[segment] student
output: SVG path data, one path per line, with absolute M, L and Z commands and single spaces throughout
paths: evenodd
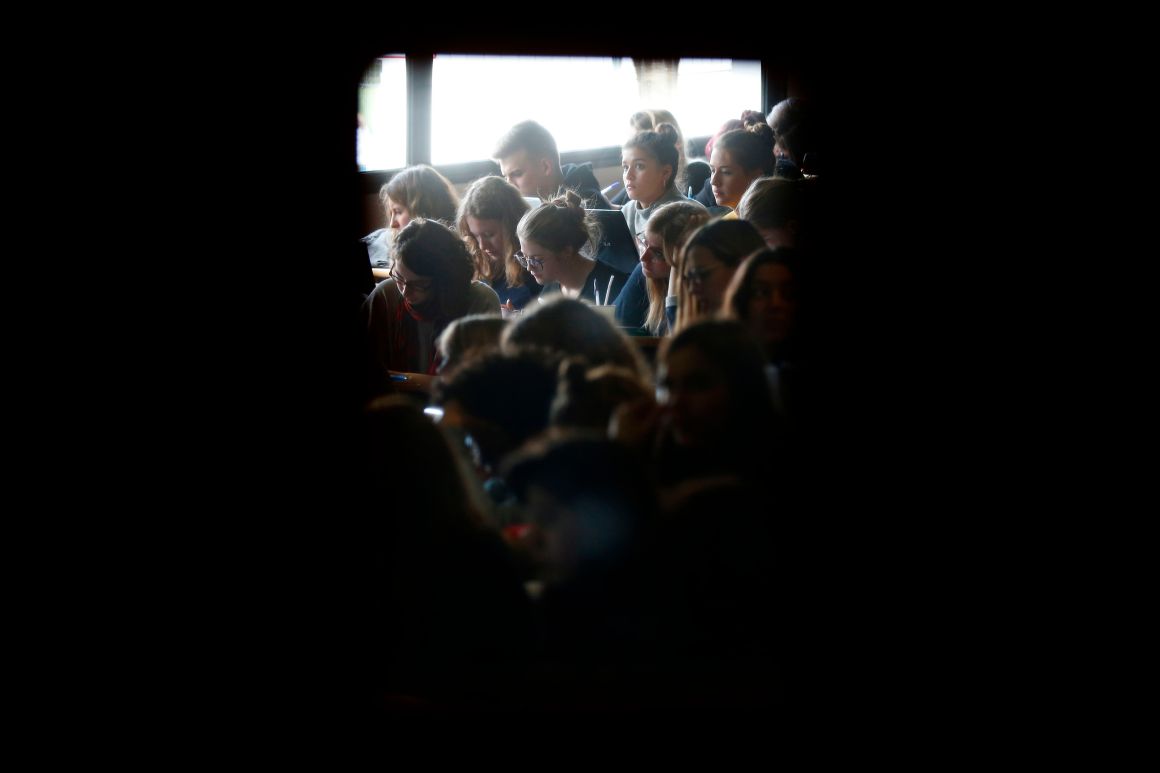
M 752 124 L 749 129 L 729 131 L 722 135 L 713 147 L 709 163 L 711 171 L 710 181 L 715 200 L 718 205 L 736 209 L 741 198 L 753 181 L 763 176 L 772 175 L 774 171 L 774 161 L 773 152 L 774 136 L 769 126 L 763 122 Z M 725 217 L 735 219 L 738 215 L 731 213 Z
M 537 283 L 543 286 L 543 296 L 558 293 L 595 303 L 595 293 L 600 293 L 601 305 L 611 305 L 609 298 L 615 298 L 624 286 L 627 274 L 584 255 L 586 248 L 599 243 L 594 218 L 585 211 L 578 195 L 570 190 L 565 197 L 543 204 L 525 215 L 520 221 L 517 231 L 522 249 L 516 256 L 517 261 L 529 270 Z
M 676 186 L 679 157 L 676 146 L 677 134 L 670 124 L 660 124 L 657 131 L 639 132 L 622 147 L 622 168 L 623 180 L 629 201 L 621 208 L 631 232 L 640 239 L 645 238 L 645 226 L 652 212 L 665 204 L 676 201 L 689 201 L 679 191 Z
M 670 291 L 670 281 L 678 251 L 690 233 L 708 221 L 710 216 L 706 209 L 693 201 L 678 201 L 660 206 L 648 222 L 640 260 L 629 277 L 624 289 L 616 299 L 617 320 L 622 326 L 644 328 L 654 335 L 665 335 L 670 325 L 665 312 L 666 297 Z
M 676 134 L 675 142 L 678 155 L 678 159 L 675 176 L 677 181 L 678 189 L 683 190 L 686 165 L 686 155 L 685 142 L 678 122 L 670 111 L 662 109 L 646 109 L 637 112 L 632 115 L 629 122 L 633 136 L 643 131 L 657 131 L 659 126 L 664 123 L 670 124 Z M 612 203 L 619 208 L 623 206 L 629 199 L 626 192 L 623 188 L 611 199 Z
M 540 293 L 541 287 L 513 257 L 519 248 L 517 225 L 530 208 L 517 189 L 499 177 L 489 176 L 474 181 L 468 188 L 460 205 L 457 220 L 458 231 L 467 245 L 473 261 L 475 279 L 486 283 L 497 293 L 504 308 L 508 310 L 519 310 Z
M 612 209 L 612 205 L 602 193 L 593 172 L 591 163 L 561 165 L 555 140 L 546 128 L 534 121 L 528 120 L 515 125 L 499 142 L 492 155 L 499 164 L 502 176 L 519 190 L 522 196 L 537 197 L 546 201 L 561 195 L 566 190 L 574 191 L 583 199 L 585 208 Z
M 806 241 L 804 209 L 806 187 L 811 181 L 785 179 L 780 177 L 763 177 L 754 181 L 742 197 L 737 208 L 738 218 L 752 224 L 769 248 L 803 246 Z
M 763 247 L 762 238 L 751 224 L 742 220 L 717 219 L 695 230 L 685 244 L 678 259 L 679 280 L 675 330 L 682 330 L 694 320 L 715 315 L 722 305 L 726 291 L 737 267 L 747 256 Z
M 458 196 L 452 183 L 432 167 L 425 165 L 419 165 L 405 168 L 380 188 L 379 198 L 389 226 L 376 230 L 361 240 L 367 245 L 371 265 L 389 269 L 391 260 L 391 242 L 401 228 L 405 227 L 410 220 L 421 217 L 440 221 L 448 225 L 453 223 L 458 203 Z
M 403 228 L 396 239 L 395 259 L 390 278 L 380 283 L 363 304 L 362 311 L 367 327 L 370 352 L 371 389 L 377 392 L 385 391 L 390 383 L 390 370 L 435 375 L 440 360 L 434 340 L 452 320 L 471 314 L 489 313 L 500 315 L 499 300 L 493 290 L 482 283 L 472 281 L 472 265 L 466 247 L 457 234 L 437 221 L 416 218 Z
M 780 415 L 795 419 L 801 407 L 798 403 L 803 377 L 808 374 L 808 360 L 801 321 L 803 272 L 808 264 L 800 250 L 785 247 L 774 250 L 767 249 L 756 253 L 745 260 L 738 269 L 727 291 L 721 317 L 739 320 L 745 324 L 763 348 L 768 362 L 766 369 L 776 407 Z

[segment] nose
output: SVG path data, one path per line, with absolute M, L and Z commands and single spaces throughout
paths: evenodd
M 710 178 L 710 182 L 713 187 L 720 187 L 720 170 L 716 170 L 712 172 Z

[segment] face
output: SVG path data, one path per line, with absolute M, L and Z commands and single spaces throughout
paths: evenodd
M 540 197 L 541 191 L 551 186 L 551 163 L 546 159 L 538 159 L 530 158 L 526 150 L 519 150 L 500 160 L 501 175 L 520 191 L 521 195 Z
M 400 260 L 396 260 L 389 275 L 395 282 L 404 300 L 406 306 L 416 311 L 423 311 L 434 299 L 434 280 L 430 277 L 425 277 L 412 272 Z
M 662 249 L 661 237 L 657 234 L 652 232 L 647 232 L 645 242 L 640 245 L 642 252 L 640 259 L 642 271 L 646 277 L 657 279 L 668 279 L 670 272 L 670 265 L 665 259 Z
M 407 225 L 411 220 L 412 216 L 409 210 L 406 206 L 395 201 L 387 196 L 386 212 L 389 223 L 389 227 L 393 229 L 400 229 Z
M 508 254 L 506 231 L 501 220 L 493 219 L 478 219 L 468 215 L 466 221 L 470 235 L 478 244 L 481 250 L 493 261 L 505 261 Z
M 759 176 L 761 170 L 757 170 L 758 174 L 751 174 L 737 164 L 729 151 L 714 147 L 709 161 L 711 172 L 710 181 L 715 199 L 718 205 L 736 208 L 742 196 L 754 179 Z
M 750 328 L 759 340 L 767 344 L 778 344 L 785 340 L 791 332 L 796 319 L 798 304 L 796 290 L 791 273 L 783 264 L 766 264 L 758 268 L 753 276 L 752 291 L 747 310 L 747 316 Z
M 622 150 L 622 175 L 628 198 L 638 201 L 644 208 L 650 206 L 664 194 L 668 181 L 674 172 L 670 165 L 660 165 L 656 158 L 641 148 L 635 147 Z
M 720 307 L 726 291 L 735 269 L 724 264 L 709 250 L 702 246 L 694 246 L 687 251 L 683 280 L 693 296 L 697 298 L 710 311 L 714 311 Z
M 541 286 L 559 280 L 559 269 L 562 258 L 562 253 L 558 251 L 553 251 L 540 244 L 529 239 L 522 240 L 522 249 L 517 255 L 518 261 L 522 256 L 521 264 L 526 263 L 526 268 Z
M 727 387 L 717 370 L 695 347 L 686 347 L 670 354 L 660 370 L 659 379 L 661 403 L 670 413 L 674 439 L 681 445 L 699 447 L 711 444 L 729 422 L 729 396 Z

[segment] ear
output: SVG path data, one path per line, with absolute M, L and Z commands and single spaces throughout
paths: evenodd
M 540 164 L 542 176 L 546 177 L 550 176 L 553 170 L 553 165 L 550 159 L 545 157 L 540 160 Z

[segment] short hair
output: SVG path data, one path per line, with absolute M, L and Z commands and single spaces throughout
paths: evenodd
M 548 158 L 558 171 L 560 167 L 560 158 L 556 143 L 552 135 L 545 127 L 533 120 L 526 120 L 515 125 L 501 138 L 492 153 L 492 158 L 499 160 L 521 150 L 527 151 L 529 155 L 539 158 Z
M 496 220 L 502 224 L 513 254 L 505 257 L 503 269 L 509 286 L 515 287 L 524 285 L 524 276 L 521 268 L 513 256 L 518 244 L 517 224 L 530 207 L 516 188 L 501 177 L 492 175 L 478 179 L 469 185 L 460 204 L 456 220 L 459 233 L 467 245 L 475 270 L 476 277 L 488 281 L 494 279 L 491 263 L 470 233 L 467 222 L 468 216 L 481 220 Z
M 442 221 L 449 225 L 453 223 L 459 201 L 454 187 L 450 181 L 436 170 L 427 165 L 418 165 L 406 168 L 395 175 L 380 188 L 380 203 L 385 206 L 387 198 L 406 206 L 412 218 L 419 217 Z
M 809 102 L 800 98 L 789 98 L 774 105 L 769 114 L 768 121 L 774 132 L 776 141 L 799 168 L 806 152 L 817 150 L 817 132 L 815 111 Z
M 411 221 L 401 230 L 395 240 L 395 259 L 408 269 L 421 276 L 432 278 L 438 303 L 439 316 L 446 319 L 462 316 L 467 306 L 473 273 L 472 263 L 465 244 L 457 234 L 438 221 L 420 218 Z

